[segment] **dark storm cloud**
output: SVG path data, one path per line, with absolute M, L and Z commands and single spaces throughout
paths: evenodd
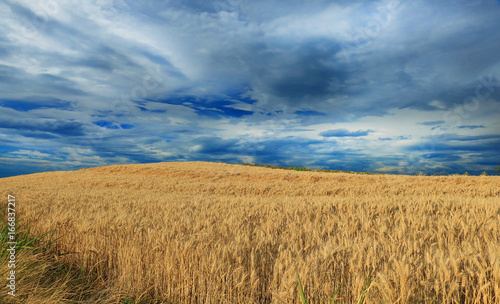
M 462 173 L 466 171 L 470 173 L 478 174 L 485 171 L 495 175 L 495 167 L 498 163 L 499 155 L 498 148 L 500 145 L 500 135 L 462 136 L 451 134 L 447 134 L 438 140 L 425 141 L 419 144 L 407 146 L 406 150 L 422 153 L 416 158 L 415 165 L 422 163 L 420 159 L 429 160 L 440 163 L 448 167 L 448 172 L 456 173 L 460 172 Z
M 81 122 L 56 120 L 42 119 L 33 120 L 29 119 L 4 119 L 6 118 L 0 120 L 0 128 L 13 129 L 21 131 L 27 131 L 42 132 L 64 136 L 81 136 L 85 134 L 84 130 L 84 126 Z
M 223 159 L 227 161 L 234 160 L 239 160 L 238 156 L 248 156 L 253 157 L 253 162 L 262 163 L 270 163 L 282 165 L 291 164 L 297 164 L 308 158 L 314 150 L 314 145 L 320 145 L 325 143 L 322 141 L 312 140 L 305 138 L 291 136 L 281 139 L 264 139 L 254 142 L 250 142 L 242 139 L 238 140 L 224 139 L 217 137 L 203 137 L 191 140 L 193 156 L 196 159 L 208 159 L 212 160 Z M 330 146 L 333 144 L 326 144 Z
M 348 73 L 344 68 L 336 66 L 333 56 L 340 50 L 340 46 L 327 40 L 314 41 L 306 41 L 297 47 L 285 46 L 281 54 L 268 57 L 267 69 L 263 69 L 263 73 L 257 76 L 259 80 L 263 83 L 263 87 L 266 91 L 280 98 L 295 102 L 304 102 L 306 98 L 310 98 L 314 99 L 320 97 L 334 96 L 345 91 L 346 84 L 345 82 L 348 77 Z
M 456 161 L 463 159 L 460 155 L 448 153 L 427 153 L 429 154 L 424 154 L 421 156 L 427 159 L 437 159 L 441 161 L 449 162 Z
M 36 109 L 54 108 L 63 109 L 71 109 L 71 103 L 67 101 L 55 100 L 50 100 L 44 99 L 38 100 L 31 98 L 27 100 L 4 100 L 0 99 L 0 106 L 9 108 L 13 109 L 17 111 L 28 111 Z

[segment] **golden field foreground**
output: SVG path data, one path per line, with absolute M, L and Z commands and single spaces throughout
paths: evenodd
M 6 209 L 8 193 L 16 196 L 18 217 L 30 222 L 34 232 L 41 233 L 55 229 L 55 236 L 63 236 L 56 242 L 60 251 L 73 253 L 58 257 L 59 261 L 98 273 L 107 300 L 128 296 L 136 302 L 155 303 L 299 303 L 297 271 L 310 303 L 324 303 L 341 283 L 339 303 L 353 303 L 358 299 L 368 274 L 373 271 L 373 280 L 367 293 L 366 303 L 429 303 L 434 299 L 436 303 L 500 303 L 500 177 L 480 176 L 431 176 L 365 175 L 341 173 L 306 172 L 206 162 L 176 162 L 167 163 L 112 166 L 68 172 L 43 173 L 0 179 L 1 206 Z M 24 288 L 19 280 L 17 289 Z M 7 268 L 2 265 L 2 277 Z

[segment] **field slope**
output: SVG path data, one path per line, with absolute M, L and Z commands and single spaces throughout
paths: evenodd
M 324 303 L 340 283 L 341 303 L 352 303 L 358 298 L 370 270 L 374 275 L 366 298 L 366 303 L 429 303 L 433 299 L 438 303 L 500 303 L 500 177 L 363 175 L 340 173 L 305 172 L 205 162 L 177 162 L 169 163 L 112 166 L 67 172 L 42 173 L 0 179 L 1 208 L 6 208 L 8 193 L 17 197 L 18 216 L 32 224 L 32 231 L 39 233 L 55 229 L 55 236 L 62 236 L 57 243 L 60 252 L 75 252 L 61 257 L 59 262 L 99 272 L 109 300 L 126 295 L 135 301 L 166 303 L 298 303 L 297 276 L 298 271 L 310 303 Z

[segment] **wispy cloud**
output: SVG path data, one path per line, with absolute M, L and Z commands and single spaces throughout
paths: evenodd
M 461 125 L 463 126 L 459 126 L 456 128 L 463 129 L 472 129 L 470 130 L 477 129 L 483 129 L 486 127 L 483 125 Z
M 320 133 L 321 136 L 326 137 L 359 137 L 366 136 L 373 132 L 372 130 L 367 130 L 361 131 L 363 130 L 353 131 L 349 131 L 345 129 L 333 129 L 335 130 L 331 130 L 325 131 Z
M 444 124 L 445 122 L 444 120 L 441 120 L 437 121 L 432 121 L 418 123 L 421 125 L 428 126 L 435 126 Z

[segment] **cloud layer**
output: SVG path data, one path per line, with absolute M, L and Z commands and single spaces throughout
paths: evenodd
M 498 174 L 500 137 L 500 58 L 500 6 L 498 1 L 466 1 L 440 2 L 420 0 L 408 1 L 288 1 L 286 6 L 279 1 L 147 1 L 137 2 L 121 0 L 58 1 L 7 1 L 0 3 L 0 133 L 0 177 L 49 170 L 65 170 L 110 164 L 189 160 L 252 162 L 360 171 L 399 173 L 481 173 Z

